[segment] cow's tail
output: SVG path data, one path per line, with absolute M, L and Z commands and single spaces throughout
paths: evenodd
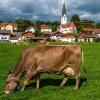
M 84 72 L 87 73 L 86 68 L 84 62 L 84 54 L 82 50 L 82 67 Z

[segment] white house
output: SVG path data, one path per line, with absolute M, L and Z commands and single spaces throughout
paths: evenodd
M 26 32 L 30 32 L 35 33 L 35 28 L 31 26 L 30 26 L 24 31 Z
M 77 33 L 77 29 L 75 23 L 73 22 L 67 22 L 67 18 L 66 14 L 67 16 L 66 11 L 65 4 L 64 2 L 63 6 L 61 18 L 61 23 L 59 27 L 58 26 L 58 31 L 60 31 L 62 33 L 66 34 L 69 33 L 67 34 L 72 33 Z
M 9 30 L 0 30 L 0 41 L 9 41 L 9 38 L 11 34 L 11 31 Z
M 76 35 L 74 34 L 69 33 L 71 34 L 64 34 L 60 32 L 56 32 L 50 36 L 50 39 L 55 40 L 59 40 L 65 42 L 75 42 L 76 38 Z
M 74 34 L 67 34 L 63 35 L 63 36 L 60 40 L 64 42 L 71 42 L 69 43 L 73 42 L 71 43 L 75 42 L 76 38 L 76 35 Z
M 57 31 L 58 32 L 53 33 L 50 37 L 51 40 L 60 40 L 63 36 L 63 34 L 62 33 Z
M 40 27 L 41 33 L 46 32 L 52 32 L 52 30 L 48 25 L 44 24 L 43 23 Z
M 98 29 L 94 29 L 94 31 L 93 31 L 96 36 L 100 37 L 100 28 Z
M 9 40 L 10 43 L 17 43 L 22 40 L 21 39 L 20 37 L 10 37 Z
M 10 23 L 2 22 L 4 23 L 0 23 L 0 30 L 10 30 L 13 35 L 14 30 L 15 31 L 17 31 L 17 24 L 15 23 Z
M 83 33 L 79 34 L 77 37 L 77 41 L 80 42 L 85 42 L 86 40 L 86 35 Z

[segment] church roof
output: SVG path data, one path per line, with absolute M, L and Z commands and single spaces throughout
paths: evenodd
M 49 25 L 45 24 L 43 24 L 39 27 L 42 29 L 50 29 Z
M 65 4 L 64 2 L 62 12 L 62 17 L 65 13 L 66 16 L 66 9 Z
M 67 23 L 63 25 L 59 25 L 64 28 L 69 27 L 76 27 L 75 23 L 73 22 L 67 22 Z

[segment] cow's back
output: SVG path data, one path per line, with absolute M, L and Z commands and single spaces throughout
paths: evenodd
M 70 44 L 72 45 L 60 46 L 49 46 L 43 47 L 41 48 L 41 52 L 37 52 L 36 56 L 38 53 L 37 60 L 37 64 L 40 69 L 44 72 L 46 71 L 49 72 L 53 72 L 60 71 L 65 67 L 68 65 L 68 66 L 72 64 L 73 65 L 78 66 L 76 65 L 80 65 L 81 54 L 81 50 L 80 46 L 76 45 L 74 45 Z

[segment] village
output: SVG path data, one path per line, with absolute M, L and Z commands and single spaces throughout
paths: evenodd
M 41 42 L 50 40 L 57 41 L 68 42 L 72 43 L 77 42 L 95 42 L 93 41 L 97 38 L 100 38 L 100 28 L 91 28 L 93 27 L 85 28 L 84 26 L 80 32 L 78 32 L 76 23 L 74 22 L 68 22 L 67 18 L 67 14 L 65 4 L 64 2 L 62 9 L 61 20 L 59 21 L 60 23 L 58 27 L 56 27 L 56 31 L 52 31 L 52 28 L 47 24 L 42 24 L 39 26 L 39 30 L 41 34 L 40 36 L 36 36 L 37 32 L 35 28 L 33 26 L 29 26 L 25 29 L 26 30 L 22 32 L 18 32 L 18 24 L 15 22 L 1 22 L 0 25 L 0 41 L 6 41 L 12 43 L 19 43 L 27 41 L 36 42 Z

